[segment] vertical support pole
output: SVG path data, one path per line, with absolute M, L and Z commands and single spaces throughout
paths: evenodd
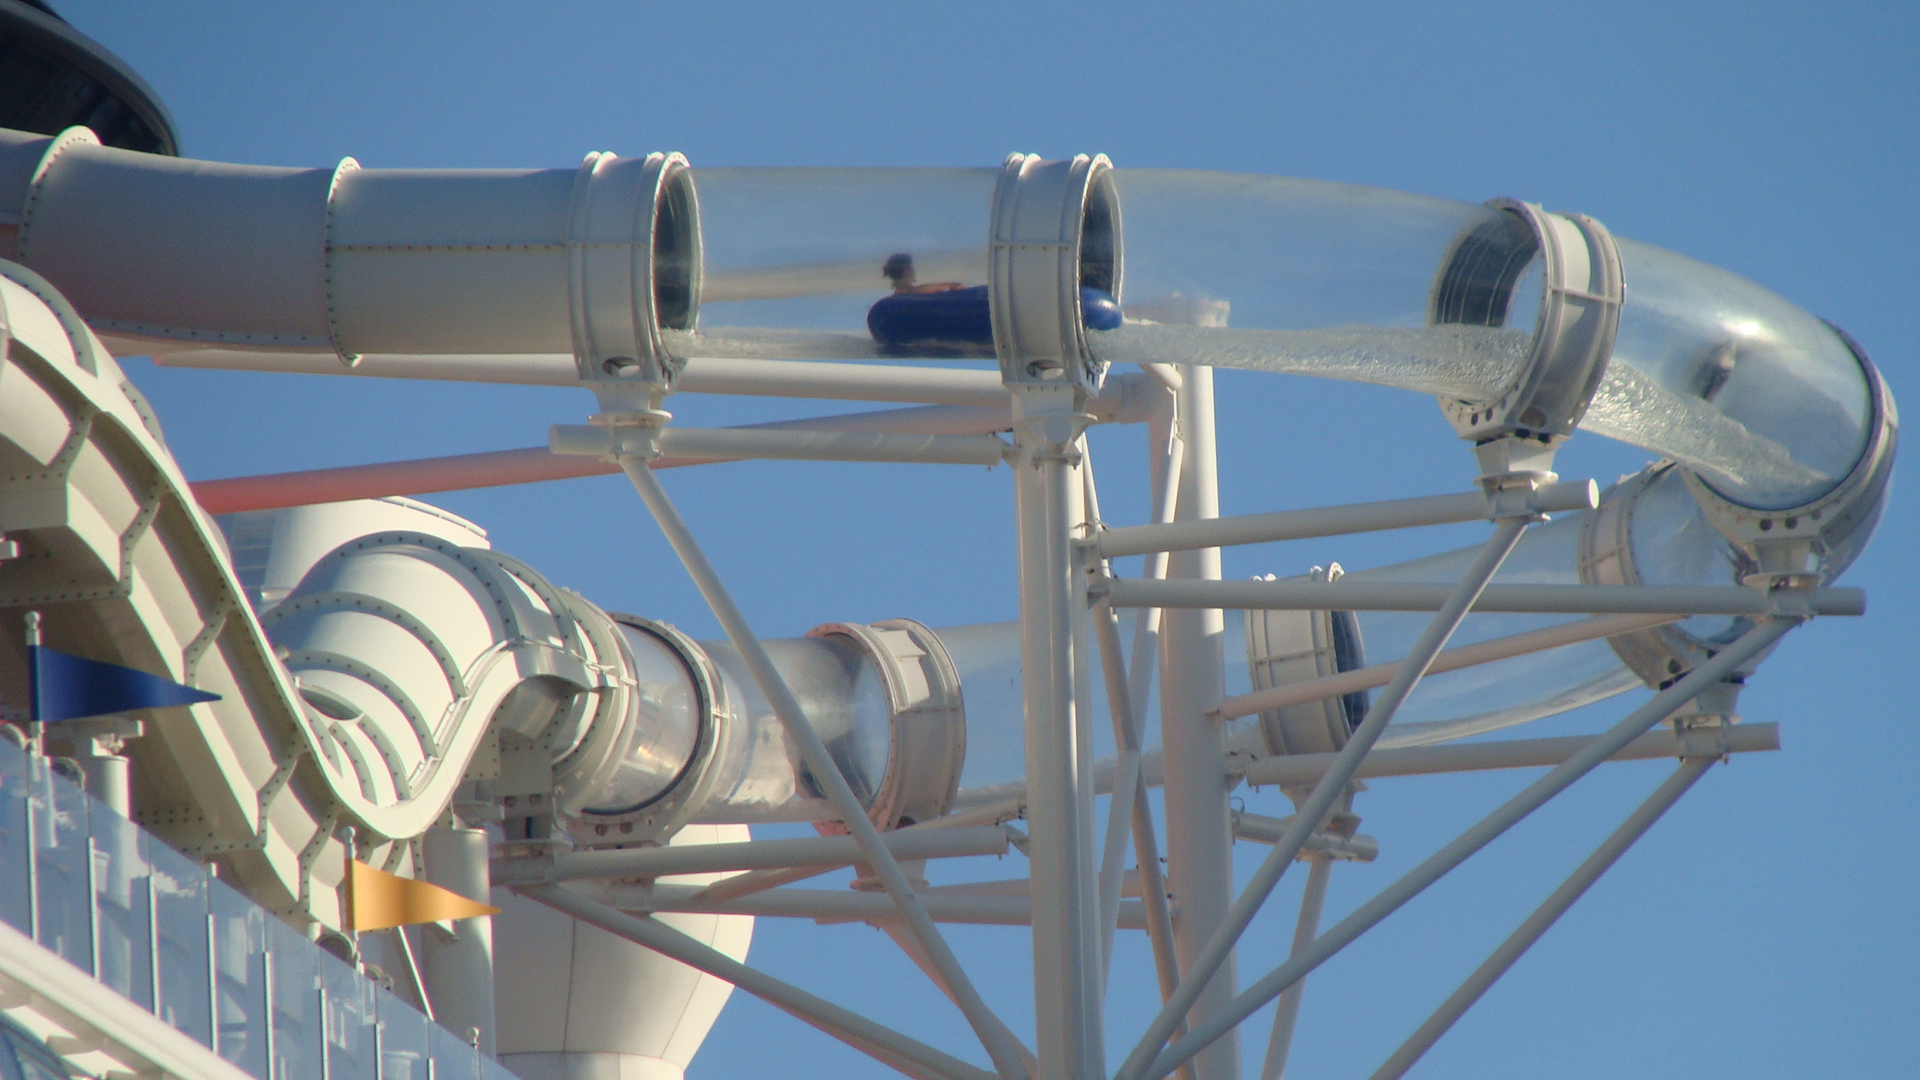
M 1109 973 L 1123 885 L 1125 852 L 1132 829 L 1133 813 L 1128 809 L 1139 786 L 1142 754 L 1140 727 L 1129 696 L 1117 626 L 1111 607 L 1103 601 L 1094 608 L 1095 641 L 1099 652 L 1118 757 L 1102 849 L 1099 876 L 1101 919 L 1101 953 L 1103 971 Z M 1153 932 L 1153 918 L 1148 914 L 1149 934 Z M 1103 992 L 1109 981 L 1103 977 Z
M 1179 976 L 1168 895 L 1144 772 L 1138 774 L 1131 798 L 1132 832 L 1150 943 L 1163 1004 L 1177 991 Z M 1148 472 L 1154 495 L 1151 521 L 1164 524 L 1173 520 L 1184 451 L 1176 434 L 1177 384 L 1163 382 L 1163 392 L 1148 421 Z M 1159 652 L 1162 612 L 1158 609 L 1142 609 L 1137 616 L 1128 673 L 1128 700 L 1134 705 L 1136 721 L 1144 733 L 1145 713 Z M 1163 580 L 1169 567 L 1167 552 L 1149 553 L 1142 577 Z M 1183 1063 L 1178 1072 L 1179 1080 L 1193 1080 L 1191 1063 Z M 1184 1023 L 1175 1023 L 1175 1037 L 1186 1030 Z
M 1176 400 L 1172 392 L 1164 392 L 1162 399 L 1155 405 L 1147 424 L 1149 478 L 1153 495 L 1151 522 L 1157 525 L 1173 521 L 1184 452 L 1175 432 Z M 1163 611 L 1156 608 L 1139 610 L 1127 668 L 1130 699 L 1143 726 L 1158 657 Z M 1163 580 L 1168 572 L 1169 552 L 1154 552 L 1146 554 L 1142 579 Z
M 26 867 L 29 915 L 29 936 L 36 941 L 40 940 L 42 925 L 39 890 L 40 823 L 33 798 L 30 796 L 24 800 L 24 827 L 27 840 Z M 49 765 L 43 758 L 35 758 L 29 764 L 29 781 L 38 785 Z
M 1161 711 L 1169 886 L 1175 897 L 1174 938 L 1183 972 L 1224 924 L 1233 889 L 1230 825 L 1223 731 L 1207 714 L 1222 700 L 1224 615 L 1220 610 L 1166 610 L 1161 633 Z M 1174 520 L 1197 520 L 1219 516 L 1212 368 L 1184 363 L 1176 411 L 1177 437 L 1183 442 Z M 1230 1033 L 1194 1058 L 1194 1080 L 1238 1080 L 1240 1069 L 1238 1038 Z M 1222 574 L 1218 548 L 1172 553 L 1166 574 L 1170 579 L 1218 580 Z M 1231 953 L 1198 997 L 1189 1015 L 1191 1023 L 1224 1007 L 1232 998 L 1237 978 Z
M 398 1080 L 398 1078 L 387 1078 L 385 1051 L 386 1041 L 384 1036 L 385 1028 L 380 1021 L 377 1005 L 375 1006 L 369 1026 L 372 1046 L 371 1057 L 374 1076 L 386 1080 Z M 484 1075 L 483 1069 L 480 1075 Z
M 101 977 L 101 950 L 99 880 L 99 854 L 95 838 L 91 835 L 86 838 L 86 883 L 90 968 L 93 977 L 97 982 Z
M 320 1080 L 332 1080 L 333 1074 L 332 1063 L 329 1006 L 327 994 L 322 987 L 316 986 L 314 990 L 315 1014 L 318 1019 L 318 1023 Z
M 1094 861 L 1090 677 L 1086 653 L 1087 556 L 1076 542 L 1085 520 L 1079 439 L 1090 419 L 1085 405 L 1105 372 L 1088 347 L 1081 296 L 1088 285 L 1119 293 L 1122 265 L 1118 202 L 1106 158 L 1081 156 L 1049 164 L 1030 154 L 1009 156 L 996 186 L 990 221 L 989 291 L 995 353 L 1014 404 L 1023 693 L 1034 906 L 1033 911 L 1038 1074 L 1045 1080 L 1099 1080 L 1104 1077 L 1099 910 Z
M 496 1026 L 493 983 L 493 939 L 490 915 L 454 920 L 452 934 L 432 924 L 423 931 L 423 961 L 426 989 L 436 1021 L 457 1033 L 477 1032 L 474 1043 L 486 1055 L 493 1055 Z M 431 830 L 423 835 L 424 877 L 430 882 L 482 903 L 490 903 L 489 840 L 484 830 L 456 826 Z
M 1028 785 L 1029 850 L 1032 884 L 1038 1075 L 1049 1080 L 1094 1080 L 1105 1075 L 1100 1017 L 1099 906 L 1094 861 L 1091 721 L 1083 690 L 1089 679 L 1084 643 L 1085 572 L 1076 539 L 1085 515 L 1077 440 L 1086 422 L 1075 395 L 1054 388 L 1013 385 L 1021 459 L 1016 471 L 1023 707 Z
M 1090 1065 L 1095 1080 L 1106 1077 L 1104 1053 L 1104 1015 L 1106 972 L 1111 960 L 1099 929 L 1103 924 L 1100 882 L 1100 839 L 1096 825 L 1095 767 L 1098 757 L 1094 741 L 1097 720 L 1093 704 L 1094 655 L 1092 614 L 1087 591 L 1097 554 L 1086 545 L 1095 515 L 1084 496 L 1093 482 L 1084 431 L 1074 444 L 1078 457 L 1063 477 L 1066 487 L 1063 497 L 1068 511 L 1065 545 L 1068 610 L 1071 620 L 1069 643 L 1073 675 L 1072 700 L 1075 787 L 1072 793 L 1076 834 L 1076 873 L 1084 883 L 1085 910 L 1077 916 L 1081 932 L 1088 935 L 1090 958 L 1083 992 L 1090 995 L 1082 1006 L 1094 1052 Z
M 165 1016 L 164 1004 L 161 993 L 161 936 L 159 926 L 156 891 L 153 885 L 151 863 L 145 867 L 149 876 L 145 891 L 148 934 L 147 938 L 149 999 L 153 1004 L 153 1010 L 156 1015 Z
M 1090 618 L 1105 685 L 1118 760 L 1114 776 L 1099 871 L 1102 984 L 1103 996 L 1110 987 L 1113 949 L 1124 876 L 1125 847 L 1133 839 L 1149 940 L 1164 1001 L 1177 988 L 1178 976 L 1173 950 L 1171 920 L 1143 772 L 1144 735 L 1140 707 L 1146 700 L 1154 661 L 1152 646 L 1158 642 L 1158 609 L 1143 609 L 1137 614 L 1131 666 L 1123 654 L 1117 620 L 1110 604 L 1103 600 L 1093 603 Z M 1102 519 L 1090 460 L 1083 465 L 1086 517 L 1090 530 L 1100 527 Z M 1152 514 L 1156 524 L 1171 512 L 1172 493 L 1162 485 L 1155 490 Z M 1165 552 L 1151 554 L 1143 577 L 1158 578 L 1165 574 Z M 1171 396 L 1161 402 L 1167 422 L 1162 429 L 1171 432 Z M 1095 557 L 1088 552 L 1090 575 L 1102 572 Z

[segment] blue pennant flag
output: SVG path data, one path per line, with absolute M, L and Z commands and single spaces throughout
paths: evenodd
M 220 696 L 131 668 L 75 656 L 39 645 L 28 645 L 33 707 L 31 719 L 44 722 L 55 722 L 115 713 L 220 700 Z

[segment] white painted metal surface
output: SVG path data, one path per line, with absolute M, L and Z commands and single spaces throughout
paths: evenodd
M 731 984 L 500 888 L 493 899 L 505 912 L 496 919 L 496 964 L 501 1024 L 497 1045 L 502 1062 L 526 1080 L 678 1080 L 732 992 Z M 665 924 L 736 961 L 746 960 L 754 924 L 751 915 L 686 913 L 659 916 Z M 747 841 L 747 827 L 690 825 L 678 832 L 669 851 Z M 725 871 L 664 878 L 669 885 L 703 885 L 725 878 Z

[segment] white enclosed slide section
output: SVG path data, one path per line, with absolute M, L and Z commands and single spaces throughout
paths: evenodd
M 488 548 L 487 532 L 471 522 L 427 504 L 404 498 L 379 498 L 343 505 L 341 500 L 273 515 L 227 513 L 210 509 L 227 539 L 234 571 L 259 614 L 277 605 L 322 558 L 348 541 L 386 531 L 405 531 L 428 534 L 462 546 Z
M 318 561 L 262 622 L 328 738 L 320 746 L 330 765 L 356 779 L 359 797 L 381 807 L 413 802 L 433 814 L 400 836 L 421 833 L 451 803 L 481 740 L 518 736 L 568 764 L 555 784 L 558 799 L 585 798 L 614 767 L 612 746 L 633 722 L 628 659 L 610 620 L 586 601 L 553 588 L 542 577 L 508 557 L 420 532 L 383 532 L 353 539 Z M 459 762 L 457 770 L 443 775 L 443 762 Z M 483 763 L 476 779 L 493 768 Z
M 423 503 L 396 498 L 224 515 L 244 589 L 262 600 L 261 623 L 327 737 L 322 753 L 369 798 L 385 805 L 415 796 L 449 746 L 483 740 L 462 799 L 506 801 L 509 841 L 548 843 L 557 827 L 572 845 L 595 847 L 663 841 L 689 822 L 718 824 L 827 820 L 838 816 L 795 751 L 736 650 L 726 642 L 696 642 L 666 623 L 603 610 L 509 557 L 487 549 L 478 528 Z M 763 643 L 877 825 L 888 828 L 940 816 L 952 807 L 967 747 L 961 672 L 937 633 L 909 619 L 871 624 L 832 623 L 803 637 Z
M 586 309 L 595 288 L 575 259 L 593 251 L 625 250 L 648 282 L 656 245 L 663 271 L 639 307 L 628 290 L 627 317 L 690 324 L 696 299 L 698 265 L 695 222 L 673 217 L 655 237 L 653 199 L 628 190 L 625 216 L 576 213 L 596 201 L 604 212 L 618 164 L 596 154 L 580 169 L 511 171 L 362 170 L 350 158 L 329 169 L 297 169 L 228 165 L 135 154 L 100 146 L 82 128 L 54 138 L 12 132 L 0 140 L 0 203 L 14 218 L 16 255 L 65 285 L 101 332 L 117 337 L 243 347 L 332 350 L 349 364 L 360 353 L 577 353 L 576 334 L 612 335 L 606 311 Z M 658 327 L 628 325 L 628 338 L 647 339 Z M 637 161 L 672 192 L 657 163 Z

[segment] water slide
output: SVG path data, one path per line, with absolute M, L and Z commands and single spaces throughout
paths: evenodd
M 50 639 L 222 694 L 153 724 L 132 755 L 142 820 L 187 852 L 215 858 L 280 909 L 335 927 L 346 855 L 413 874 L 421 835 L 447 814 L 503 805 L 508 839 L 588 848 L 669 839 L 689 826 L 833 817 L 735 651 L 556 588 L 467 523 L 401 496 L 614 469 L 536 449 L 190 488 L 113 355 L 151 355 L 164 364 L 588 386 L 608 411 L 648 406 L 657 387 L 889 400 L 918 406 L 812 422 L 819 435 L 913 434 L 983 454 L 1011 421 L 1000 373 L 914 365 L 994 356 L 973 324 L 914 332 L 911 311 L 979 290 L 999 317 L 1032 294 L 998 264 L 1002 169 L 694 169 L 676 158 L 593 155 L 577 170 L 268 169 L 114 150 L 77 128 L 55 137 L 0 131 L 0 258 L 9 347 L 0 376 L 0 531 L 18 550 L 0 564 L 0 608 L 46 612 Z M 1656 459 L 1600 503 L 1530 531 L 1495 584 L 1730 585 L 1759 572 L 1836 579 L 1871 536 L 1894 455 L 1894 404 L 1871 364 L 1842 334 L 1748 281 L 1681 256 L 1613 237 L 1590 219 L 1302 180 L 1167 170 L 1109 170 L 1077 213 L 1066 329 L 1095 366 L 1142 364 L 1156 376 L 1112 374 L 1090 408 L 1098 420 L 1147 420 L 1167 363 L 1188 363 L 1363 381 L 1433 395 L 1465 438 L 1550 449 L 1578 429 L 1646 448 Z M 1006 683 L 1019 664 L 1010 627 L 931 629 L 902 621 L 829 625 L 768 647 L 879 828 L 896 829 L 987 802 L 1010 787 Z M 1457 739 L 1673 678 L 1741 631 L 1735 612 L 1634 629 L 1433 678 L 1423 705 L 1397 721 L 1384 746 Z M 1320 613 L 1309 627 L 1316 678 L 1403 655 L 1422 616 Z M 1466 551 L 1321 579 L 1346 586 L 1447 583 L 1472 555 Z M 1274 641 L 1308 631 L 1288 612 L 1250 618 L 1245 634 L 1261 688 L 1303 675 L 1276 663 Z M 1562 626 L 1570 617 L 1521 609 L 1471 617 L 1459 640 L 1471 644 Z M 663 465 L 746 457 L 754 442 L 680 432 Z M 1251 711 L 1234 736 L 1257 753 L 1297 753 L 1274 709 Z M 870 316 L 882 300 L 910 314 L 881 334 Z M 1573 346 L 1586 350 L 1576 371 L 1547 370 Z M 19 685 L 20 656 L 0 650 L 0 669 Z
M 54 283 L 115 353 L 153 353 L 164 363 L 566 384 L 584 377 L 574 358 L 590 346 L 659 365 L 684 388 L 833 394 L 858 371 L 880 388 L 900 364 L 824 367 L 819 361 L 950 359 L 968 350 L 950 341 L 882 344 L 865 325 L 891 257 L 904 254 L 921 287 L 974 286 L 990 277 L 988 229 L 999 169 L 689 169 L 675 159 L 593 156 L 574 170 L 272 169 L 193 161 L 101 147 L 80 128 L 58 137 L 8 135 L 0 153 L 0 248 Z M 1101 189 L 1100 224 L 1085 231 L 1080 275 L 1121 298 L 1124 323 L 1084 334 L 1089 354 L 1105 364 L 1186 362 L 1365 381 L 1435 395 L 1455 413 L 1514 394 L 1553 298 L 1537 224 L 1574 219 L 1315 181 L 1169 170 L 1116 170 Z M 1723 584 L 1753 570 L 1740 528 L 1800 536 L 1810 568 L 1836 578 L 1869 535 L 1893 452 L 1893 405 L 1875 371 L 1843 335 L 1754 284 L 1682 256 L 1612 237 L 1593 223 L 1615 262 L 1617 321 L 1585 407 L 1568 425 L 1647 448 L 1659 457 L 1597 510 L 1530 533 L 1502 580 Z M 484 644 L 432 646 L 413 666 L 446 684 L 416 693 L 413 674 L 366 700 L 338 701 L 338 671 L 300 680 L 341 735 L 321 740 L 293 721 L 340 798 L 335 817 L 379 837 L 403 836 L 440 811 L 490 715 L 508 739 L 534 737 L 543 721 L 534 690 L 501 690 L 471 722 L 449 712 Z M 326 598 L 397 588 L 414 566 L 468 560 L 422 577 L 484 578 L 548 633 L 542 659 L 518 658 L 516 675 L 622 712 L 617 688 L 594 688 L 593 668 L 632 666 L 636 636 L 502 555 L 471 559 L 407 545 L 335 558 L 268 622 L 275 632 L 354 639 L 356 622 L 410 635 L 400 616 L 333 612 Z M 1663 677 L 1738 629 L 1739 620 L 1707 618 L 1587 645 L 1490 668 L 1436 684 L 1398 739 L 1425 741 L 1516 722 Z M 369 494 L 368 481 L 424 490 L 611 468 L 530 448 L 427 469 L 337 470 L 332 483 L 206 487 L 219 509 L 256 508 L 267 486 L 283 501 Z M 935 405 L 827 420 L 841 427 L 946 433 L 1002 430 L 1008 422 L 992 372 L 924 371 L 900 377 L 894 399 L 931 398 Z M 690 762 L 697 720 L 661 715 L 644 757 L 661 777 L 578 763 L 567 812 L 603 782 L 657 796 Z M 1403 566 L 1349 572 L 1346 581 L 1448 581 L 1466 555 L 1440 555 Z M 738 702 L 755 695 L 720 649 L 674 645 Z M 1408 618 L 1364 615 L 1362 633 L 1375 663 L 1398 655 Z M 1552 618 L 1476 616 L 1467 639 L 1522 632 Z M 574 717 L 578 738 L 624 739 L 605 718 Z M 1464 715 L 1452 704 L 1491 695 L 1498 706 Z M 245 610 L 218 588 L 201 607 Z M 318 530 L 343 542 L 371 521 Z M 1142 419 L 1142 409 L 1108 406 L 1108 419 Z M 427 779 L 440 754 L 452 761 L 445 778 Z M 1579 671 L 1573 686 L 1540 671 Z M 448 549 L 476 546 L 440 530 Z

